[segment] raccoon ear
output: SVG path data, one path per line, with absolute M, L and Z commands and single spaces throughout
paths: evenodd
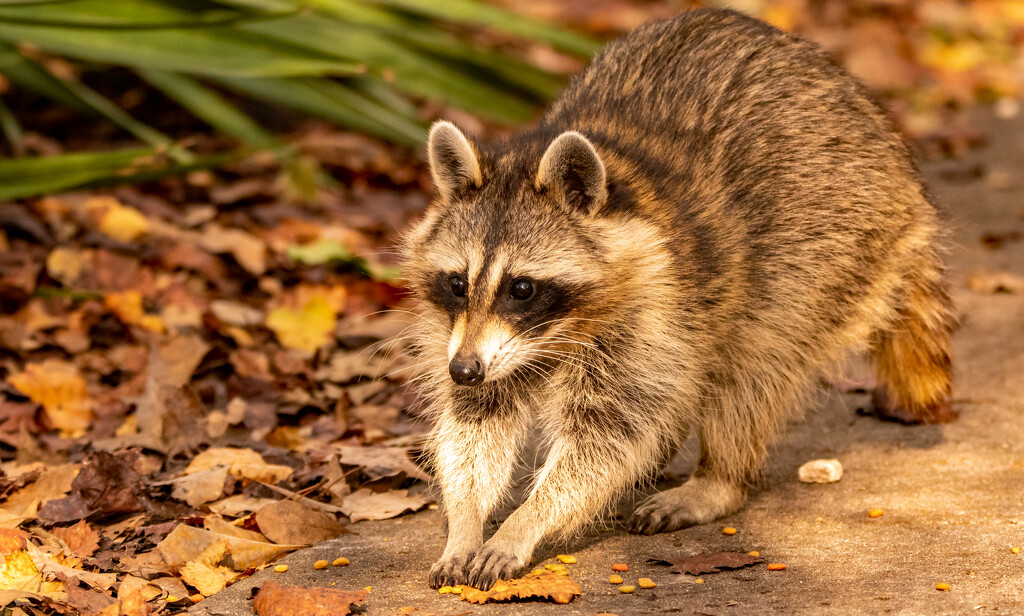
M 433 180 L 440 193 L 446 197 L 469 187 L 478 187 L 483 183 L 480 168 L 475 148 L 460 130 L 453 124 L 447 121 L 438 121 L 431 128 L 427 143 L 428 160 Z
M 551 190 L 567 204 L 589 213 L 595 212 L 602 207 L 608 197 L 605 168 L 600 156 L 590 141 L 583 135 L 575 131 L 566 131 L 557 137 L 549 146 L 540 162 L 536 179 L 536 187 Z

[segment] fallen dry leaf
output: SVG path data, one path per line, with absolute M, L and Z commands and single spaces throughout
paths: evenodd
M 64 528 L 58 527 L 51 530 L 52 533 L 67 544 L 68 548 L 74 555 L 85 558 L 91 556 L 99 546 L 99 534 L 84 520 L 80 520 L 78 523 L 70 527 Z
M 408 490 L 394 490 L 381 493 L 377 493 L 367 489 L 360 489 L 344 498 L 341 508 L 346 515 L 350 517 L 352 522 L 357 522 L 363 520 L 380 520 L 392 518 L 410 511 L 418 511 L 427 505 L 430 501 L 424 497 L 410 495 Z
M 251 274 L 258 276 L 264 273 L 266 269 L 266 245 L 261 239 L 240 229 L 232 228 L 224 228 L 214 223 L 206 225 L 199 239 L 199 244 L 208 251 L 221 254 L 228 253 L 232 255 L 239 264 Z
M 535 598 L 549 600 L 564 605 L 583 593 L 579 584 L 567 576 L 557 574 L 551 571 L 543 571 L 538 573 L 531 573 L 521 578 L 505 581 L 499 580 L 487 591 L 464 586 L 461 595 L 463 600 L 473 603 L 481 604 L 491 601 L 496 602 Z
M 204 596 L 210 596 L 220 591 L 233 579 L 237 576 L 235 572 L 219 564 L 225 557 L 230 549 L 230 545 L 226 539 L 220 539 L 207 547 L 192 560 L 186 563 L 179 572 L 183 580 L 197 589 Z
M 229 467 L 225 465 L 220 465 L 208 469 L 180 477 L 169 482 L 172 486 L 172 496 L 187 503 L 193 508 L 197 508 L 202 505 L 219 499 L 224 494 L 225 484 L 229 471 Z
M 211 448 L 195 456 L 182 475 L 189 475 L 223 465 L 229 467 L 229 473 L 235 476 L 265 483 L 276 484 L 291 475 L 292 470 L 289 466 L 267 464 L 258 452 L 247 448 Z
M 148 219 L 136 209 L 123 205 L 115 198 L 108 196 L 101 196 L 88 199 L 85 204 L 86 211 L 98 221 L 98 227 L 101 232 L 113 238 L 123 242 L 129 242 L 148 232 L 150 227 Z
M 48 360 L 41 363 L 31 363 L 26 365 L 25 370 L 8 378 L 9 383 L 35 402 L 42 405 L 48 418 L 55 428 L 68 435 L 78 436 L 90 425 L 94 416 L 85 380 L 80 376 L 76 367 L 71 364 L 55 360 Z
M 284 554 L 303 547 L 305 545 L 282 545 L 251 540 L 220 534 L 186 525 L 181 523 L 156 546 L 156 550 L 167 565 L 180 566 L 197 558 L 207 548 L 221 539 L 227 542 L 232 568 L 237 571 L 241 571 L 264 564 Z
M 16 590 L 37 591 L 42 579 L 40 573 L 28 551 L 23 548 L 4 555 L 0 565 L 0 589 L 7 590 Z
M 36 480 L 8 497 L 4 504 L 4 509 L 12 514 L 21 515 L 27 508 L 34 508 L 65 496 L 69 492 L 82 466 L 78 464 L 61 464 L 63 465 L 46 469 Z
M 344 616 L 351 613 L 351 606 L 361 604 L 367 594 L 366 590 L 353 591 L 330 588 L 306 588 L 280 584 L 272 580 L 265 583 L 253 599 L 253 609 L 260 616 L 294 616 L 300 614 L 304 616 Z
M 673 573 L 683 573 L 693 575 L 716 573 L 724 569 L 737 569 L 760 563 L 762 559 L 745 553 L 731 552 L 720 552 L 696 555 L 672 560 L 664 560 L 652 559 L 647 562 L 654 564 L 671 565 Z
M 335 538 L 344 531 L 344 526 L 332 515 L 289 500 L 283 500 L 263 507 L 256 512 L 255 518 L 261 532 L 274 543 L 283 544 L 312 544 Z
M 408 477 L 419 480 L 430 481 L 430 476 L 411 460 L 409 456 L 412 447 L 372 447 L 338 446 L 339 461 L 343 464 L 363 467 L 370 478 L 375 479 L 393 475 L 400 471 L 405 472 Z
M 25 540 L 29 537 L 29 533 L 23 530 L 7 528 L 0 528 L 0 555 L 5 555 L 26 548 Z
M 289 348 L 312 353 L 328 343 L 331 339 L 336 325 L 336 314 L 324 297 L 314 297 L 297 309 L 282 307 L 273 309 L 267 314 L 265 323 L 267 327 L 273 331 L 282 345 Z

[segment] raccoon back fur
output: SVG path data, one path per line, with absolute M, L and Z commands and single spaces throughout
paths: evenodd
M 700 435 L 700 463 L 685 485 L 653 495 L 636 510 L 629 525 L 637 532 L 653 533 L 708 522 L 738 510 L 784 420 L 800 411 L 817 378 L 838 368 L 849 350 L 868 350 L 878 373 L 877 408 L 907 422 L 951 421 L 949 336 L 954 321 L 939 254 L 940 223 L 906 148 L 879 107 L 814 45 L 737 12 L 701 10 L 643 26 L 604 49 L 535 126 L 499 143 L 474 144 L 449 122 L 438 122 L 431 130 L 427 152 L 439 196 L 404 240 L 404 268 L 423 312 L 417 337 L 434 424 L 428 449 L 447 520 L 447 546 L 430 575 L 431 585 L 468 584 L 485 587 L 526 567 L 538 541 L 576 533 L 632 486 L 651 477 L 693 431 Z M 505 496 L 526 439 L 538 426 L 549 451 L 523 504 L 484 542 L 484 521 Z

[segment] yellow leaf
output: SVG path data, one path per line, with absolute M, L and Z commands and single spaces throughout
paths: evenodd
M 490 589 L 486 591 L 464 586 L 461 595 L 463 600 L 473 603 L 481 604 L 491 601 L 510 601 L 518 599 L 536 598 L 550 600 L 556 603 L 563 604 L 568 603 L 583 592 L 581 586 L 566 576 L 549 571 L 543 571 L 539 573 L 531 573 L 521 578 L 506 581 L 498 580 Z
M 42 363 L 28 364 L 23 372 L 10 376 L 8 382 L 33 401 L 42 405 L 52 425 L 68 437 L 80 436 L 90 424 L 94 416 L 85 381 L 79 374 L 73 365 L 54 360 L 48 360 Z
M 41 582 L 41 576 L 30 555 L 24 548 L 5 555 L 0 563 L 0 589 L 14 590 L 37 591 Z
M 86 208 L 89 212 L 98 217 L 98 226 L 101 232 L 115 239 L 125 242 L 132 241 L 149 231 L 150 224 L 147 218 L 137 210 L 122 204 L 112 197 L 94 197 L 86 201 Z
M 81 275 L 85 259 L 82 253 L 74 249 L 62 248 L 56 248 L 48 254 L 46 266 L 47 272 L 54 279 L 59 281 L 66 286 L 73 286 Z
M 272 310 L 266 317 L 265 325 L 273 331 L 283 346 L 290 348 L 310 352 L 314 352 L 329 342 L 336 326 L 336 316 L 327 299 L 321 296 L 315 296 L 310 299 L 298 310 L 283 307 Z
M 112 312 L 125 324 L 138 326 L 149 331 L 161 333 L 165 330 L 160 316 L 145 314 L 140 293 L 134 290 L 127 291 L 110 293 L 104 299 L 104 306 Z

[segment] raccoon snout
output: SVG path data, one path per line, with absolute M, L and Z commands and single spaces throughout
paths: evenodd
M 449 373 L 455 383 L 461 385 L 474 386 L 483 382 L 484 378 L 484 368 L 477 356 L 473 355 L 465 356 L 458 355 L 449 363 Z

